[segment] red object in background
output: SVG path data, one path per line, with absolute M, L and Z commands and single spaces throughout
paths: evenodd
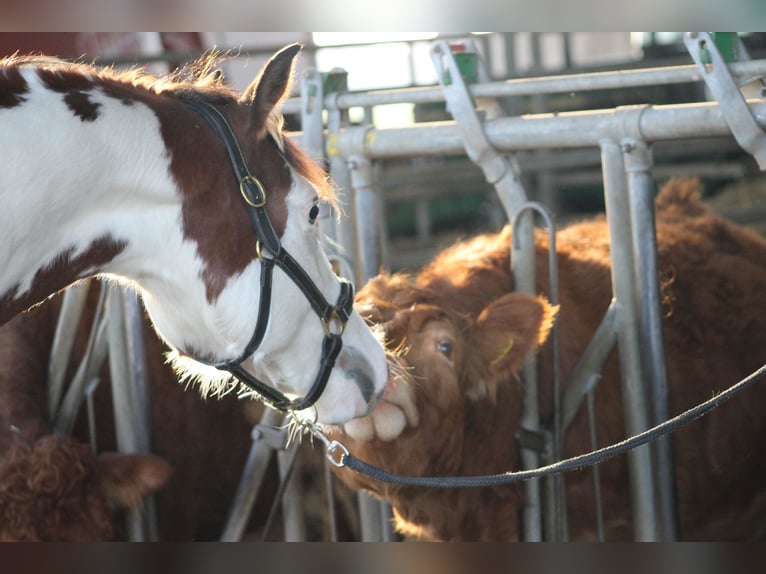
M 162 45 L 165 51 L 172 52 L 198 52 L 204 49 L 200 33 L 196 32 L 161 32 L 160 35 Z
M 69 59 L 83 57 L 87 61 L 96 57 L 133 56 L 141 54 L 145 49 L 139 32 L 65 32 L 43 33 L 11 32 L 0 34 L 0 57 L 9 56 L 17 52 L 21 54 L 40 53 Z M 199 32 L 161 32 L 158 39 L 162 50 L 169 52 L 187 52 L 195 54 L 204 50 L 202 39 Z
M 77 54 L 77 43 L 80 33 L 72 32 L 40 33 L 12 32 L 5 32 L 0 35 L 0 57 L 9 56 L 17 52 L 20 54 L 39 53 L 67 58 L 72 58 L 82 54 Z

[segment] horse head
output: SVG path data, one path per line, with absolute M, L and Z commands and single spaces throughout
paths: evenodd
M 0 75 L 0 124 L 7 124 L 0 135 L 7 157 L 0 159 L 0 193 L 6 205 L 0 251 L 0 314 L 4 320 L 82 277 L 103 275 L 127 282 L 140 292 L 157 332 L 172 347 L 172 362 L 207 394 L 240 389 L 239 380 L 258 383 L 269 402 L 286 409 L 314 406 L 319 422 L 340 423 L 367 413 L 384 387 L 387 375 L 386 353 L 352 305 L 353 289 L 335 275 L 320 245 L 317 218 L 320 202 L 333 202 L 335 196 L 324 172 L 283 133 L 281 104 L 289 94 L 298 44 L 276 53 L 242 94 L 224 85 L 210 58 L 201 59 L 194 70 L 159 79 L 139 71 L 120 72 L 51 59 L 13 58 L 4 62 Z M 55 168 L 41 170 L 40 157 Z
M 352 306 L 353 292 L 337 278 L 320 245 L 317 223 L 320 202 L 334 202 L 334 193 L 324 173 L 281 130 L 280 104 L 289 93 L 294 61 L 300 47 L 293 44 L 275 55 L 239 98 L 220 105 L 212 98 L 192 96 L 189 120 L 199 134 L 195 145 L 185 150 L 174 148 L 173 158 L 194 163 L 213 156 L 216 167 L 199 179 L 194 170 L 172 169 L 186 189 L 196 190 L 185 197 L 182 212 L 185 237 L 196 243 L 202 266 L 200 277 L 204 286 L 204 302 L 197 307 L 203 330 L 187 326 L 190 305 L 174 305 L 175 294 L 166 293 L 163 301 L 146 298 L 148 311 L 162 333 L 175 349 L 172 360 L 187 373 L 204 373 L 200 380 L 204 391 L 215 390 L 219 375 L 199 366 L 199 360 L 236 373 L 239 381 L 264 382 L 255 390 L 282 407 L 315 403 L 319 422 L 336 423 L 365 414 L 383 388 L 387 374 L 386 360 L 381 346 Z M 224 188 L 234 204 L 224 211 L 214 206 Z M 331 337 L 338 342 L 334 351 L 326 350 Z M 277 399 L 270 399 L 270 389 L 277 390 Z M 213 119 L 197 106 L 206 106 Z M 186 357 L 197 359 L 192 367 Z M 222 131 L 230 130 L 230 142 Z M 299 400 L 312 393 L 310 401 Z

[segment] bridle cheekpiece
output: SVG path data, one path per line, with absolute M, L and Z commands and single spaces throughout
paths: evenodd
M 269 405 L 282 411 L 299 411 L 312 406 L 323 392 L 342 346 L 342 335 L 353 308 L 354 289 L 346 279 L 339 278 L 341 290 L 335 306 L 328 302 L 302 267 L 283 247 L 266 211 L 267 193 L 260 181 L 249 172 L 243 153 L 228 122 L 218 109 L 211 104 L 194 96 L 183 96 L 182 101 L 203 118 L 227 150 L 256 239 L 256 254 L 261 264 L 259 310 L 253 334 L 245 349 L 237 358 L 214 362 L 193 358 L 198 362 L 230 372 L 242 383 L 257 393 Z M 290 399 L 277 389 L 266 384 L 249 373 L 242 365 L 258 348 L 262 342 L 269 322 L 271 303 L 273 268 L 278 266 L 301 290 L 322 323 L 325 335 L 323 340 L 320 367 L 312 386 L 306 395 L 297 399 Z

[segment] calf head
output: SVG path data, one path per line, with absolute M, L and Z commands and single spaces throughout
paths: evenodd
M 168 481 L 171 471 L 169 464 L 159 457 L 147 454 L 102 453 L 96 456 L 91 453 L 89 446 L 68 437 L 45 435 L 31 445 L 21 441 L 14 443 L 0 461 L 0 541 L 108 541 L 114 537 L 112 512 L 120 508 L 138 508 L 143 498 L 161 488 Z
M 372 280 L 358 294 L 357 307 L 365 318 L 383 332 L 386 343 L 398 358 L 401 369 L 392 375 L 377 407 L 369 416 L 346 423 L 340 437 L 356 456 L 393 472 L 411 475 L 448 475 L 466 471 L 466 459 L 476 460 L 469 452 L 483 446 L 466 443 L 486 430 L 478 427 L 493 424 L 494 416 L 483 417 L 484 412 L 495 407 L 499 397 L 512 403 L 499 406 L 510 415 L 517 411 L 520 393 L 516 375 L 527 355 L 547 338 L 557 310 L 544 299 L 518 293 L 508 293 L 488 302 L 484 309 L 475 317 L 456 312 L 437 293 L 414 288 L 407 277 L 382 275 Z M 391 488 L 347 471 L 340 471 L 343 480 L 352 487 L 369 489 L 383 497 L 392 494 Z

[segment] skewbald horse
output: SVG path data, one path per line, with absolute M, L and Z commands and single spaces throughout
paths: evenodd
M 327 386 L 314 405 L 319 422 L 340 423 L 367 414 L 388 378 L 385 351 L 351 306 L 352 290 L 336 277 L 319 244 L 316 222 L 319 201 L 333 202 L 333 192 L 322 170 L 282 133 L 281 103 L 289 94 L 294 61 L 301 47 L 293 44 L 274 55 L 254 81 L 241 95 L 224 85 L 211 56 L 162 79 L 136 70 L 121 72 L 44 57 L 13 57 L 0 61 L 0 306 L 0 324 L 81 278 L 92 276 L 110 277 L 139 290 L 157 332 L 173 350 L 171 356 L 180 374 L 199 383 L 201 393 L 220 393 L 241 387 L 230 374 L 206 365 L 229 361 L 237 364 L 239 378 L 253 376 L 288 400 L 308 394 L 323 375 Z M 261 315 L 264 282 L 270 283 L 269 302 Z M 263 201 L 253 201 L 244 183 L 253 184 Z M 272 229 L 271 241 L 260 236 L 256 224 Z M 218 128 L 199 111 L 202 107 L 217 118 Z M 330 360 L 324 347 L 331 338 L 335 344 Z M 269 264 L 276 268 L 267 281 L 263 271 Z M 229 141 L 218 132 L 229 132 Z

